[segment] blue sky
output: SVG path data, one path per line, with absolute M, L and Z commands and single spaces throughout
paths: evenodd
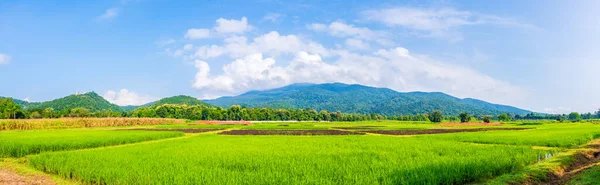
M 600 68 L 600 55 L 597 51 L 600 41 L 600 14 L 596 9 L 600 5 L 598 1 L 352 1 L 216 1 L 119 0 L 111 1 L 39 1 L 5 0 L 0 2 L 0 85 L 0 95 L 35 101 L 44 101 L 83 91 L 95 91 L 116 104 L 142 104 L 162 97 L 183 94 L 205 99 L 239 94 L 249 90 L 269 89 L 299 82 L 323 83 L 328 82 L 358 83 L 371 86 L 386 87 L 399 91 L 439 91 L 460 97 L 472 97 L 496 103 L 508 104 L 539 112 L 560 113 L 573 111 L 588 112 L 600 109 L 600 87 L 595 84 L 598 78 L 596 71 Z

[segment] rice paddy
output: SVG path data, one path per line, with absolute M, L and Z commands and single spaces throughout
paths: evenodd
M 542 170 L 531 170 L 549 161 L 556 160 L 555 156 L 569 157 L 573 151 L 600 136 L 600 125 L 585 123 L 574 123 L 523 125 L 519 123 L 489 126 L 473 124 L 464 126 L 386 121 L 373 121 L 356 123 L 334 122 L 294 123 L 295 122 L 242 124 L 232 125 L 192 124 L 146 125 L 122 128 L 7 131 L 0 131 L 0 158 L 19 158 L 27 168 L 78 183 L 87 184 L 458 184 L 504 182 L 521 182 L 533 171 L 539 175 L 556 168 L 552 165 L 546 165 Z M 598 174 L 592 171 L 576 177 L 585 180 Z M 569 160 L 561 161 L 560 166 L 568 165 Z M 118 147 L 108 147 L 123 144 L 129 145 Z M 151 142 L 137 142 L 156 140 Z
M 36 130 L 34 131 L 6 131 L 0 132 L 0 158 L 7 157 L 22 157 L 26 155 L 52 151 L 71 150 L 75 149 L 90 148 L 123 144 L 174 137 L 183 136 L 182 132 L 159 132 L 137 131 L 122 131 L 100 130 Z

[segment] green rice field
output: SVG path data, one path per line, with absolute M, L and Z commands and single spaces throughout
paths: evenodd
M 516 123 L 497 126 L 443 126 L 427 123 L 389 121 L 371 122 L 257 123 L 249 125 L 187 125 L 183 124 L 136 127 L 130 128 L 144 128 L 145 132 L 121 127 L 116 128 L 16 131 L 0 131 L 0 158 L 13 158 L 26 168 L 79 184 L 457 184 L 518 183 L 528 178 L 529 171 L 544 174 L 559 167 L 536 169 L 559 155 L 566 158 L 590 141 L 600 137 L 600 125 L 585 123 L 520 124 Z M 257 130 L 277 132 L 283 130 L 326 130 L 337 131 L 326 133 L 339 134 L 338 131 L 360 133 L 364 135 L 223 135 L 218 133 L 231 130 Z M 372 134 L 366 131 L 379 130 L 395 131 L 408 130 L 493 128 L 529 128 L 525 130 L 481 130 L 469 132 L 424 134 L 420 135 L 398 135 Z M 209 132 L 195 133 L 182 133 L 186 129 L 213 129 Z M 586 182 L 586 178 L 595 177 L 595 170 L 576 177 Z M 169 129 L 174 131 L 152 131 L 153 127 L 160 130 Z M 560 165 L 569 165 L 563 161 Z

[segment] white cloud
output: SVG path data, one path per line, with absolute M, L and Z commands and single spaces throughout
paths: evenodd
M 282 54 L 293 54 L 300 51 L 305 51 L 326 56 L 330 56 L 330 51 L 328 50 L 320 44 L 310 40 L 301 38 L 295 35 L 280 35 L 276 30 L 257 37 L 252 40 L 252 42 L 248 42 L 247 38 L 243 36 L 232 36 L 224 39 L 224 45 L 219 45 L 201 46 L 189 57 L 195 59 L 208 59 L 218 57 L 223 55 L 227 55 L 233 58 L 243 57 L 250 54 L 259 53 L 267 54 L 271 56 L 276 56 Z
M 283 15 L 278 13 L 270 13 L 266 15 L 260 20 L 263 21 L 269 21 L 275 23 L 276 23 L 280 22 L 283 17 Z
M 141 96 L 134 92 L 130 92 L 130 91 L 126 89 L 122 89 L 118 92 L 117 92 L 110 90 L 106 92 L 103 96 L 106 100 L 110 102 L 121 106 L 130 105 L 142 105 L 153 101 L 157 99 L 150 96 Z
M 400 27 L 419 32 L 422 36 L 435 37 L 447 37 L 453 39 L 460 39 L 461 35 L 456 30 L 463 26 L 487 24 L 504 26 L 517 27 L 527 29 L 532 29 L 537 30 L 537 27 L 529 24 L 526 24 L 510 19 L 492 15 L 487 15 L 473 12 L 456 10 L 451 8 L 431 9 L 424 9 L 409 7 L 397 7 L 391 8 L 362 11 L 363 19 L 372 21 L 379 22 L 391 27 Z
M 11 57 L 10 56 L 6 54 L 0 53 L 0 65 L 2 64 L 6 64 L 10 63 L 11 59 Z
M 26 102 L 31 102 L 29 97 L 27 97 L 22 100 Z
M 523 90 L 506 82 L 497 80 L 468 68 L 438 62 L 425 57 L 413 56 L 405 48 L 395 48 L 387 50 L 380 50 L 371 55 L 361 55 L 345 51 L 338 51 L 339 59 L 333 62 L 325 62 L 320 56 L 301 51 L 296 53 L 294 58 L 284 66 L 278 66 L 273 58 L 265 58 L 259 53 L 248 55 L 223 66 L 223 74 L 217 75 L 209 75 L 210 67 L 205 61 L 196 60 L 196 66 L 198 70 L 193 87 L 202 91 L 204 96 L 212 97 L 237 94 L 252 90 L 268 89 L 282 86 L 293 83 L 302 82 L 320 83 L 331 82 L 354 83 L 379 87 L 386 87 L 400 91 L 440 91 L 461 97 L 472 97 L 497 102 L 506 103 L 517 100 L 523 96 Z
M 333 36 L 340 37 L 354 37 L 364 39 L 374 39 L 382 37 L 386 34 L 380 31 L 374 31 L 368 28 L 364 27 L 357 27 L 353 25 L 347 24 L 340 21 L 334 21 L 330 25 L 318 24 L 311 24 L 306 27 L 310 29 L 316 31 L 323 31 L 327 32 Z
M 326 32 L 335 37 L 346 38 L 345 44 L 352 49 L 369 49 L 367 41 L 369 41 L 381 45 L 385 46 L 389 46 L 394 45 L 394 41 L 388 38 L 389 34 L 383 31 L 375 31 L 365 27 L 358 27 L 339 21 L 335 21 L 328 25 L 317 23 L 307 25 L 307 28 L 314 31 L 322 32 Z
M 187 33 L 185 34 L 185 38 L 190 39 L 201 39 L 210 37 L 210 30 L 208 29 L 199 29 L 191 28 L 193 29 L 188 29 Z
M 111 20 L 118 16 L 119 12 L 119 9 L 117 8 L 112 8 L 108 9 L 101 15 L 96 18 L 99 20 Z
M 360 50 L 364 50 L 369 48 L 369 44 L 359 39 L 349 38 L 345 40 L 346 47 L 347 46 L 352 49 Z
M 222 18 L 220 18 L 216 20 L 217 24 L 214 28 L 215 31 L 219 33 L 242 33 L 250 30 L 252 27 L 249 25 L 246 17 L 242 17 L 241 20 L 237 20 L 233 19 L 229 20 Z

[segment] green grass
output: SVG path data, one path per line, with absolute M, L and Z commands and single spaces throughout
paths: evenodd
M 566 184 L 573 185 L 595 185 L 600 184 L 600 166 L 596 166 L 584 171 L 583 172 L 572 177 L 570 182 Z
M 7 157 L 22 157 L 31 154 L 36 154 L 42 152 L 67 150 L 98 147 L 138 142 L 165 138 L 181 136 L 184 133 L 176 132 L 164 132 L 142 131 L 118 131 L 89 129 L 77 129 L 73 130 L 46 130 L 24 131 L 4 131 L 0 132 L 0 158 Z
M 530 147 L 481 145 L 424 138 L 408 138 L 380 136 L 245 136 L 197 135 L 196 137 L 114 148 L 107 148 L 67 152 L 46 153 L 29 157 L 30 164 L 37 169 L 68 178 L 75 178 L 85 183 L 116 184 L 460 184 L 488 179 L 506 173 L 523 168 L 527 165 L 535 162 L 550 151 L 535 150 Z
M 583 123 L 565 123 L 561 124 L 538 125 L 536 129 L 516 131 L 499 131 L 477 132 L 466 133 L 444 134 L 421 136 L 420 137 L 436 138 L 442 140 L 453 140 L 458 141 L 479 143 L 494 144 L 525 145 L 532 146 L 562 147 L 567 148 L 579 146 L 588 142 L 596 138 L 600 137 L 600 125 Z

